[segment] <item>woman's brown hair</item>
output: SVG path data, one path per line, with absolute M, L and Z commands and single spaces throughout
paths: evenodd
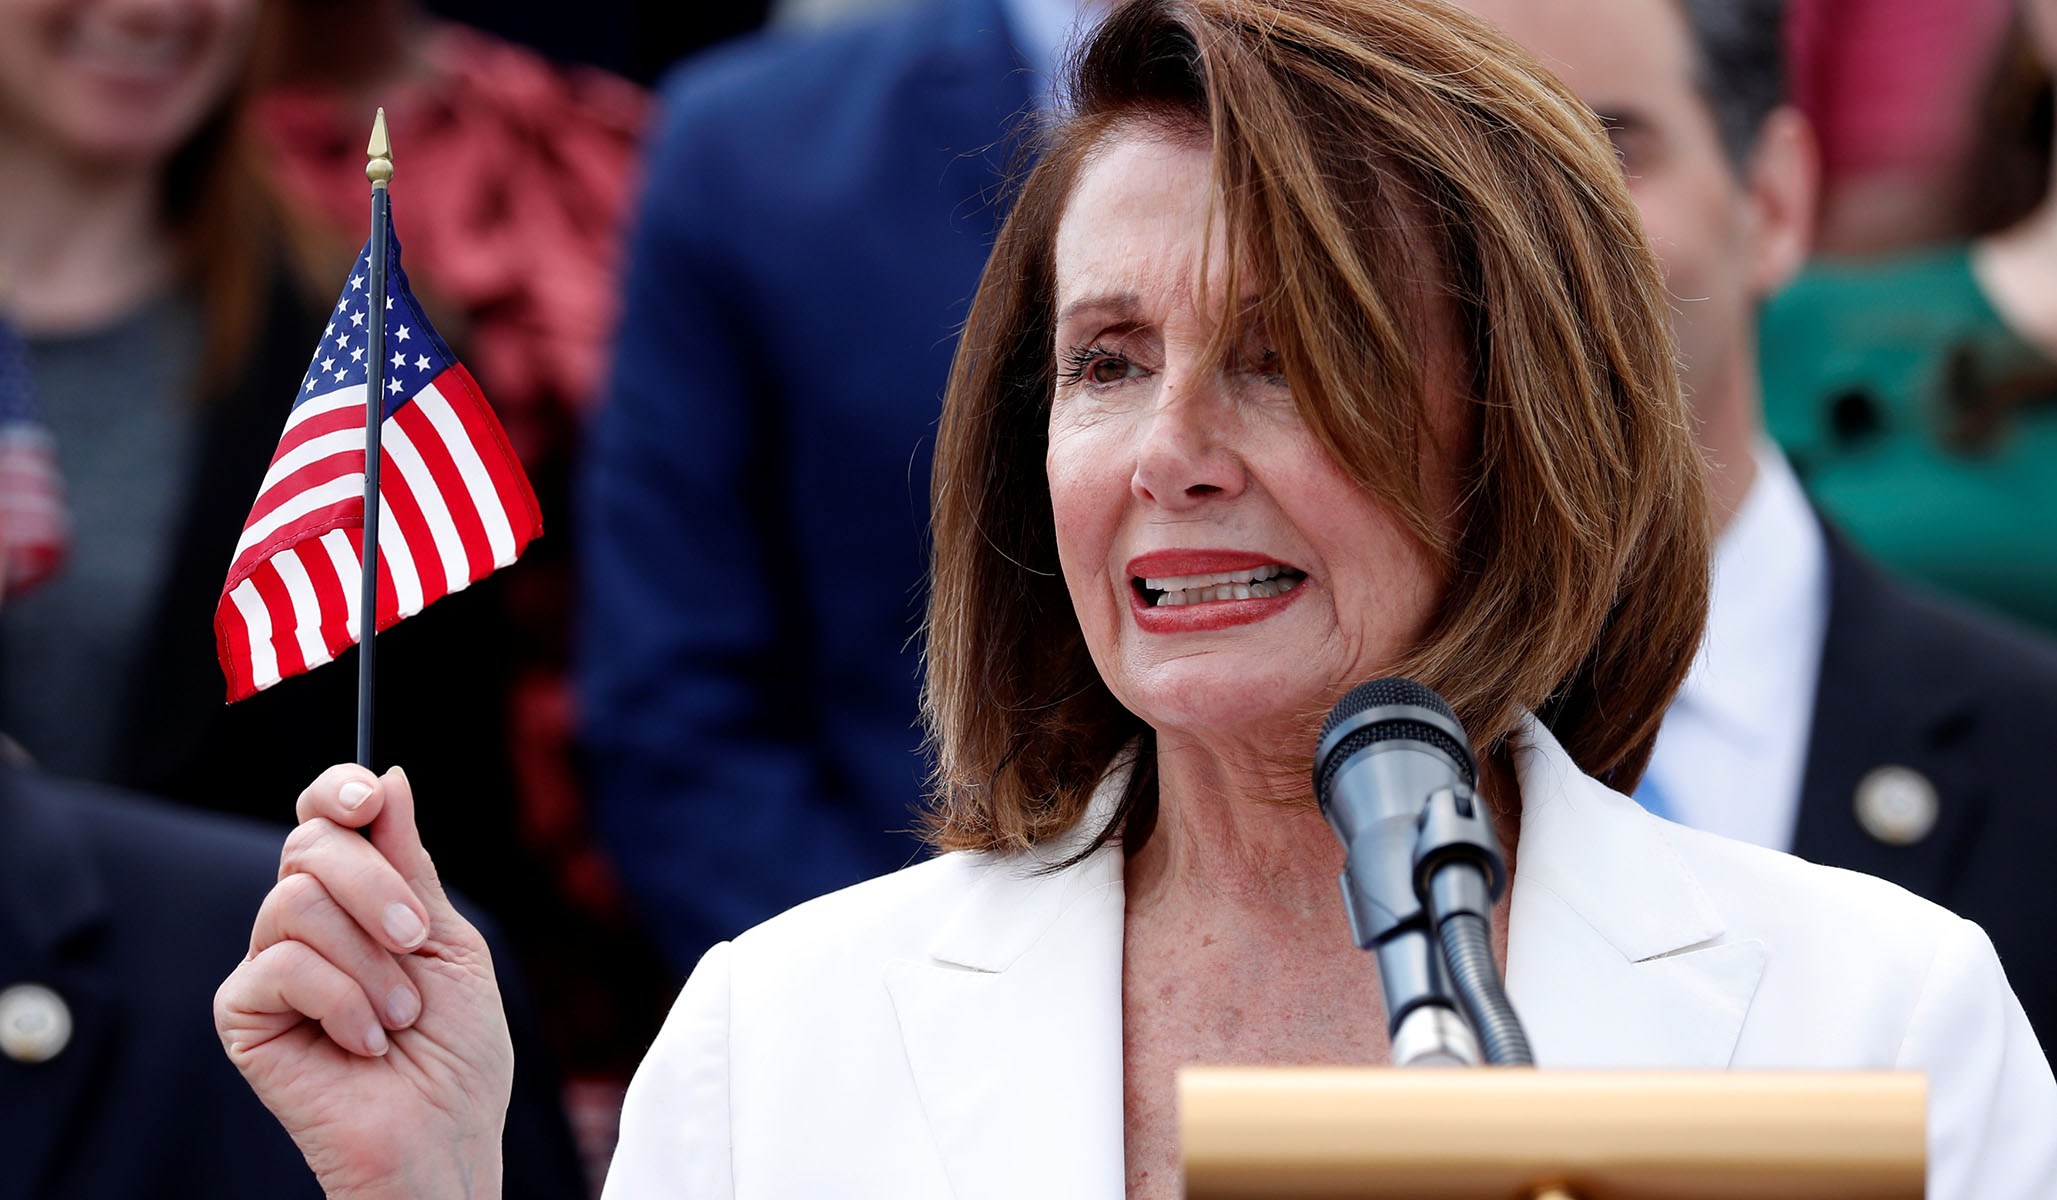
M 1265 285 L 1264 317 L 1301 416 L 1326 451 L 1421 538 L 1447 583 L 1424 638 L 1392 671 L 1425 682 L 1450 700 L 1482 754 L 1501 754 L 1525 710 L 1537 710 L 1583 770 L 1621 789 L 1633 788 L 1704 625 L 1709 560 L 1704 471 L 1678 387 L 1666 295 L 1606 136 L 1584 107 L 1519 49 L 1478 20 L 1433 0 L 1137 0 L 1115 10 L 1077 56 L 1069 81 L 1069 116 L 1048 135 L 987 265 L 952 371 L 937 445 L 925 711 L 939 764 L 927 831 L 939 848 L 1005 850 L 1037 846 L 1074 825 L 1122 748 L 1151 736 L 1098 679 L 1060 575 L 1043 459 L 1054 372 L 1054 239 L 1071 189 L 1097 145 L 1127 129 L 1157 130 L 1208 144 L 1229 241 L 1222 265 L 1231 297 L 1239 270 Z M 1429 341 L 1455 328 L 1471 439 L 1455 515 L 1432 512 L 1419 475 L 1433 397 L 1449 383 L 1427 378 Z M 1153 810 L 1156 784 L 1145 752 L 1118 812 L 1092 845 Z M 1445 305 L 1451 321 L 1423 320 L 1430 304 Z

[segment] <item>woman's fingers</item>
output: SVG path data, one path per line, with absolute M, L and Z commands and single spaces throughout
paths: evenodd
M 299 873 L 315 877 L 330 898 L 379 944 L 392 951 L 406 954 L 418 948 L 428 936 L 430 913 L 407 878 L 372 842 L 324 817 L 315 817 L 298 826 L 287 837 L 281 859 L 280 880 Z
M 415 803 L 410 784 L 403 770 L 395 765 L 379 778 L 374 800 L 365 804 L 377 803 L 379 810 L 368 831 L 371 843 L 423 899 L 437 907 L 439 917 L 457 918 L 442 889 L 435 867 L 421 840 L 415 819 Z
M 354 1054 L 373 1057 L 385 1054 L 389 1046 L 386 1031 L 364 990 L 345 972 L 302 942 L 281 940 L 240 964 L 216 993 L 217 1029 L 230 1056 L 237 1058 L 308 1019 L 318 1022 L 332 1042 Z
M 277 883 L 261 907 L 252 932 L 251 951 L 253 957 L 274 944 L 287 941 L 301 942 L 352 979 L 374 1003 L 380 1018 L 389 1029 L 405 1029 L 421 1013 L 420 995 L 394 956 L 339 905 L 317 876 L 294 872 Z
M 296 803 L 296 820 L 304 822 L 317 818 L 324 818 L 346 828 L 361 828 L 376 818 L 380 810 L 379 777 L 366 768 L 352 764 L 339 764 L 326 770 L 302 792 Z
M 450 912 L 432 861 L 422 845 L 415 819 L 414 799 L 405 772 L 396 765 L 379 777 L 362 767 L 345 764 L 331 767 L 301 794 L 295 809 L 301 822 L 324 820 L 345 828 L 365 829 L 372 843 L 412 886 L 423 901 Z

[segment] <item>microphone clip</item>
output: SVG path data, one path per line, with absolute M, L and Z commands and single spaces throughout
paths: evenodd
M 1485 807 L 1470 786 L 1460 783 L 1431 792 L 1421 809 L 1413 855 L 1413 885 L 1416 894 L 1429 909 L 1431 926 L 1439 927 L 1448 917 L 1465 912 L 1486 920 L 1508 883 L 1505 859 Z M 1445 868 L 1469 866 L 1471 870 L 1450 870 Z

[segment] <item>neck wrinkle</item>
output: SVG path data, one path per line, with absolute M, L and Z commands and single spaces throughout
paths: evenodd
M 1335 901 L 1335 877 L 1343 862 L 1340 846 L 1318 811 L 1302 777 L 1286 779 L 1283 765 L 1160 734 L 1157 755 L 1159 798 L 1155 827 L 1128 863 L 1129 904 L 1144 909 L 1171 902 L 1199 901 L 1212 908 L 1220 905 L 1304 916 Z

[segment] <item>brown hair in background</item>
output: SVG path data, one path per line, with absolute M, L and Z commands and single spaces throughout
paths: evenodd
M 252 69 L 246 69 L 234 88 L 167 165 L 162 200 L 165 219 L 178 248 L 181 273 L 199 300 L 204 340 L 195 395 L 205 401 L 236 381 L 268 315 L 264 310 L 276 274 L 288 261 L 282 217 L 244 128 L 252 94 Z
M 1051 133 L 988 262 L 952 372 L 937 445 L 925 712 L 939 760 L 928 832 L 943 849 L 1026 849 L 1071 828 L 1121 748 L 1139 740 L 1145 756 L 1116 815 L 1094 845 L 1155 813 L 1148 729 L 1114 699 L 1092 666 L 1059 570 L 1043 459 L 1054 372 L 1054 237 L 1073 183 L 1097 144 L 1137 126 L 1210 141 L 1230 241 L 1222 262 L 1230 296 L 1244 269 L 1269 288 L 1263 314 L 1302 417 L 1324 448 L 1428 545 L 1448 580 L 1428 634 L 1395 670 L 1434 687 L 1450 700 L 1482 753 L 1501 754 L 1524 709 L 1538 710 L 1583 769 L 1627 791 L 1642 772 L 1665 708 L 1688 666 L 1705 618 L 1709 539 L 1703 466 L 1677 382 L 1666 295 L 1605 135 L 1581 104 L 1499 33 L 1434 0 L 1365 5 L 1326 0 L 1142 0 L 1114 11 L 1080 54 L 1069 89 L 1072 118 Z M 1429 510 L 1420 475 L 1437 385 L 1422 369 L 1438 303 L 1457 332 L 1469 442 L 1454 520 Z
M 1963 223 L 1969 236 L 1980 237 L 2000 232 L 2026 218 L 2045 198 L 2051 181 L 2053 140 L 2057 140 L 2057 103 L 2053 103 L 2053 74 L 2043 62 L 2022 17 L 2018 11 L 1991 68 L 1962 191 Z

